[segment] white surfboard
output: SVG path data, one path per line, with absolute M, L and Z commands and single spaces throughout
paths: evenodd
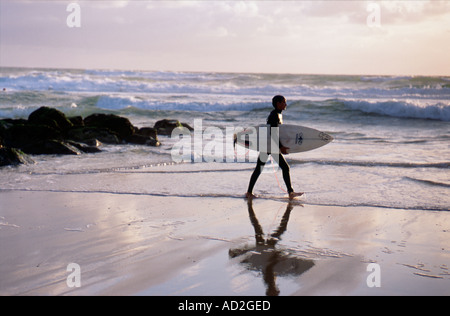
M 271 128 L 270 125 L 262 125 L 248 128 L 241 132 L 238 132 L 235 136 L 235 143 L 248 149 L 268 153 L 279 153 L 279 143 L 289 148 L 288 153 L 295 153 L 309 151 L 323 146 L 329 143 L 333 140 L 333 137 L 323 132 L 307 127 L 295 125 L 284 124 L 279 126 L 279 128 Z M 274 151 L 270 149 L 274 147 Z

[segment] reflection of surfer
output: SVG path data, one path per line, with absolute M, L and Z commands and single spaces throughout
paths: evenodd
M 295 193 L 293 189 L 291 184 L 290 173 L 290 168 L 283 155 L 281 154 L 287 154 L 288 148 L 279 143 L 281 153 L 276 154 L 272 154 L 282 170 L 283 174 L 283 178 L 287 188 L 290 200 L 292 199 L 303 194 L 304 193 Z M 276 128 L 283 123 L 282 116 L 282 111 L 286 109 L 287 106 L 285 96 L 278 95 L 272 98 L 272 104 L 275 109 L 271 112 L 267 120 L 267 124 L 272 128 Z M 260 153 L 258 158 L 257 165 L 251 177 L 246 195 L 246 198 L 251 199 L 255 197 L 253 194 L 253 189 L 268 159 L 270 153 Z
M 232 258 L 243 256 L 241 263 L 247 266 L 249 270 L 254 270 L 261 271 L 263 275 L 263 279 L 266 285 L 266 295 L 271 296 L 279 295 L 280 291 L 276 284 L 276 277 L 284 275 L 299 275 L 311 268 L 314 265 L 313 261 L 294 257 L 289 255 L 282 249 L 276 249 L 276 244 L 281 240 L 281 236 L 286 230 L 290 215 L 293 208 L 293 204 L 289 203 L 282 218 L 279 226 L 275 232 L 265 239 L 263 230 L 255 214 L 251 199 L 248 203 L 249 218 L 253 227 L 254 226 L 256 243 L 255 247 L 250 247 L 244 246 L 243 248 L 229 249 L 229 256 Z

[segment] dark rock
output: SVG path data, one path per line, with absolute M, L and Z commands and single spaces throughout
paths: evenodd
M 23 125 L 17 124 L 10 127 L 3 132 L 3 142 L 6 147 L 22 149 L 32 144 L 40 142 L 44 140 L 58 140 L 62 141 L 62 136 L 60 132 L 52 128 L 47 126 L 37 125 Z
M 157 130 L 154 128 L 148 127 L 145 127 L 141 128 L 135 128 L 135 134 L 138 135 L 142 136 L 151 137 L 156 140 L 158 140 L 157 135 Z
M 0 131 L 3 127 L 3 129 L 7 129 L 15 125 L 24 125 L 28 124 L 28 120 L 24 119 L 3 119 L 1 120 L 0 121 Z
M 72 141 L 68 141 L 67 143 L 72 146 L 84 153 L 96 153 L 101 152 L 97 145 L 90 145 L 76 142 Z M 97 140 L 96 143 L 99 143 Z
M 152 137 L 135 134 L 133 135 L 127 138 L 127 142 L 129 143 L 143 145 L 152 146 L 156 146 L 154 147 L 160 146 L 160 142 Z
M 117 134 L 120 140 L 124 140 L 133 135 L 135 131 L 133 126 L 130 121 L 126 118 L 122 117 L 112 114 L 94 114 L 85 118 L 84 121 L 85 126 L 92 127 L 105 128 Z
M 134 134 L 126 139 L 127 142 L 134 144 L 138 144 L 150 146 L 160 146 L 160 143 L 157 136 L 157 130 L 154 128 L 149 127 L 137 128 L 135 126 L 135 134 Z
M 47 107 L 42 107 L 30 114 L 28 118 L 28 123 L 36 125 L 44 125 L 53 128 L 62 132 L 65 132 L 74 125 L 67 119 L 64 113 L 56 109 Z
M 120 142 L 118 136 L 114 133 L 108 129 L 104 128 L 88 127 L 79 127 L 71 129 L 67 133 L 66 138 L 73 141 L 88 144 L 90 144 L 94 142 L 99 141 L 106 144 L 119 144 Z
M 1 123 L 1 120 L 0 122 L 0 149 L 3 145 L 3 142 L 4 134 L 6 130 Z
M 19 122 L 7 122 L 8 126 L 2 133 L 3 142 L 6 147 L 19 149 L 28 154 L 36 155 L 47 154 L 70 155 L 74 155 L 81 154 L 79 150 L 72 146 L 63 142 L 64 138 L 61 131 L 46 125 L 20 124 L 24 121 Z
M 192 127 L 185 123 L 181 123 L 180 121 L 176 120 L 171 120 L 165 119 L 156 122 L 154 127 L 157 131 L 157 134 L 162 135 L 170 136 L 172 133 L 173 129 L 177 128 L 178 127 L 184 127 L 188 129 L 192 132 L 194 130 Z
M 11 165 L 15 165 L 24 164 L 34 163 L 34 161 L 29 157 L 25 154 L 19 150 L 10 148 L 5 148 L 0 145 L 0 167 Z
M 157 131 L 158 136 L 159 135 L 163 135 L 170 136 L 172 133 L 173 129 L 177 128 L 178 127 L 182 127 L 182 124 L 177 120 L 169 120 L 165 119 L 156 122 L 154 127 Z
M 60 155 L 78 155 L 82 153 L 79 150 L 73 146 L 67 143 L 56 140 L 43 140 L 27 145 L 22 148 L 23 152 L 33 155 L 47 155 L 51 154 Z
M 97 147 L 97 148 L 101 146 L 102 144 L 99 140 L 95 139 L 89 139 L 91 140 L 87 140 L 83 143 L 85 144 L 92 147 Z
M 19 120 L 13 119 L 4 119 L 0 120 L 0 138 L 6 139 L 6 131 L 13 126 L 18 125 L 24 125 L 28 124 L 28 121 L 23 119 L 17 119 Z
M 68 120 L 72 123 L 74 127 L 79 127 L 84 126 L 84 121 L 82 117 L 80 116 L 76 116 L 72 117 L 68 117 Z
M 127 118 L 111 114 L 93 114 L 84 119 L 80 116 L 67 118 L 64 113 L 56 109 L 46 107 L 42 107 L 29 115 L 28 120 L 0 119 L 0 147 L 16 148 L 28 154 L 37 155 L 46 154 L 69 155 L 77 155 L 81 153 L 93 153 L 102 151 L 98 148 L 101 143 L 112 144 L 119 144 L 125 142 L 150 146 L 159 146 L 158 133 L 170 136 L 173 129 L 185 125 L 176 120 L 164 120 L 156 123 L 154 128 L 147 127 L 135 128 Z

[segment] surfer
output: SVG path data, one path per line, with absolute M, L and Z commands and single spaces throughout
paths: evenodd
M 257 164 L 251 176 L 246 196 L 247 199 L 255 198 L 255 195 L 253 195 L 253 189 L 268 159 L 269 154 L 273 156 L 278 163 L 283 173 L 283 178 L 287 188 L 287 191 L 289 195 L 289 199 L 294 199 L 295 197 L 303 195 L 303 193 L 298 193 L 294 192 L 291 184 L 290 173 L 290 168 L 283 155 L 284 154 L 288 154 L 289 147 L 284 147 L 281 143 L 279 143 L 280 153 L 277 154 L 265 153 L 264 154 L 260 153 L 259 158 L 258 156 Z M 272 102 L 274 109 L 269 115 L 267 120 L 267 124 L 271 127 L 279 127 L 283 122 L 282 113 L 287 107 L 285 96 L 277 95 L 273 97 Z

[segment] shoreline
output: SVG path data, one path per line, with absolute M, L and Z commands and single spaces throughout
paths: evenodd
M 256 295 L 443 295 L 450 295 L 450 251 L 449 232 L 450 214 L 446 212 L 352 207 L 319 206 L 268 199 L 257 199 L 250 205 L 243 199 L 223 197 L 169 197 L 104 193 L 12 191 L 0 191 L 0 270 L 0 295 L 185 295 L 189 296 Z M 77 263 L 81 269 L 81 287 L 69 287 L 67 282 L 71 274 L 67 269 L 70 263 Z M 368 269 L 370 262 L 380 265 L 381 287 L 369 287 L 367 281 L 371 273 Z

